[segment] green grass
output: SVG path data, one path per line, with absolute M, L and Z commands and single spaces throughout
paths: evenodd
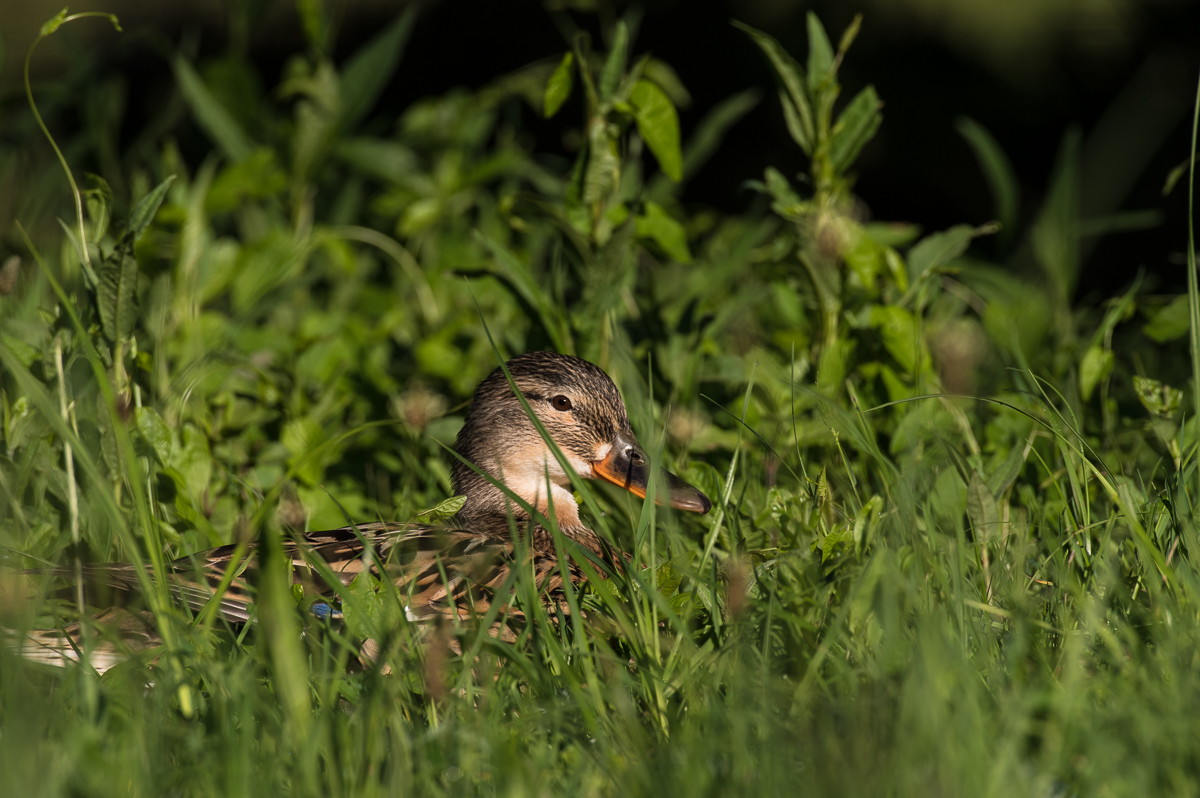
M 1081 271 L 1078 134 L 1069 133 L 1030 230 L 961 226 L 935 232 L 858 220 L 851 191 L 854 159 L 881 123 L 874 89 L 839 102 L 837 74 L 858 24 L 834 46 L 813 16 L 803 67 L 767 36 L 745 30 L 779 80 L 789 130 L 812 164 L 804 182 L 767 170 L 760 209 L 727 216 L 686 205 L 686 185 L 756 98 L 744 93 L 717 107 L 683 143 L 674 106 L 683 99 L 664 64 L 640 59 L 623 22 L 604 53 L 587 40 L 473 93 L 455 92 L 389 115 L 375 101 L 396 69 L 413 20 L 406 14 L 343 63 L 326 57 L 329 35 L 317 14 L 281 88 L 266 94 L 242 55 L 172 63 L 184 116 L 165 109 L 138 144 L 84 184 L 77 219 L 58 164 L 31 123 L 6 140 L 4 157 L 28 159 L 19 279 L 0 301 L 0 612 L 8 629 L 54 628 L 105 599 L 16 574 L 21 567 L 138 560 L 165 645 L 97 677 L 86 669 L 33 666 L 0 647 L 0 793 L 15 795 L 730 794 L 1193 795 L 1200 763 L 1200 589 L 1196 453 L 1195 284 L 1188 298 L 1129 292 L 1096 306 L 1073 303 Z M 520 571 L 511 592 L 533 620 L 514 645 L 487 636 L 489 617 L 436 628 L 406 623 L 396 592 L 364 579 L 345 593 L 346 624 L 329 625 L 300 610 L 277 554 L 281 536 L 358 521 L 432 519 L 449 493 L 450 444 L 472 388 L 504 356 L 544 347 L 579 355 L 604 366 L 623 390 L 640 441 L 718 503 L 706 518 L 672 513 L 606 487 L 586 491 L 589 522 L 646 566 L 567 596 L 590 617 L 551 618 Z M 257 622 L 244 630 L 176 606 L 151 574 L 164 560 L 230 542 L 258 539 L 264 562 Z M 522 145 L 521 115 L 546 113 L 587 133 L 575 165 L 536 156 Z M 984 128 L 966 119 L 959 127 L 979 158 L 1005 221 L 1019 218 L 1008 158 Z M 86 162 L 113 132 L 105 126 L 60 137 L 67 163 Z M 175 140 L 199 132 L 213 145 L 206 159 L 186 161 Z M 381 641 L 379 666 L 360 667 L 357 646 L 368 636 Z

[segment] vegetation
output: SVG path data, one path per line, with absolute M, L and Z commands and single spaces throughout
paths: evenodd
M 179 99 L 119 153 L 119 104 L 95 102 L 88 127 L 60 137 L 63 161 L 51 158 L 33 116 L 13 115 L 4 157 L 28 160 L 20 227 L 0 276 L 0 546 L 3 625 L 13 630 L 61 627 L 104 603 L 18 569 L 124 559 L 143 564 L 144 596 L 165 641 L 99 677 L 85 668 L 47 669 L 0 648 L 0 782 L 10 795 L 729 794 L 1195 794 L 1200 756 L 1200 531 L 1196 512 L 1200 355 L 1197 295 L 1145 295 L 1138 284 L 1100 305 L 1074 303 L 1085 247 L 1121 221 L 1079 218 L 1079 135 L 1068 132 L 1035 224 L 1018 231 L 1011 169 L 988 131 L 966 119 L 962 126 L 996 195 L 998 224 L 923 233 L 917 226 L 865 221 L 853 191 L 854 160 L 882 123 L 874 88 L 842 99 L 837 76 L 859 22 L 833 43 L 814 15 L 803 66 L 766 34 L 742 27 L 775 75 L 789 131 L 812 165 L 805 176 L 746 175 L 764 202 L 742 216 L 689 207 L 684 189 L 759 95 L 751 89 L 720 104 L 682 145 L 676 108 L 688 94 L 667 63 L 637 54 L 634 25 L 620 21 L 601 44 L 580 33 L 569 49 L 484 87 L 420 101 L 393 118 L 375 103 L 401 62 L 414 17 L 405 12 L 345 62 L 334 63 L 318 4 L 301 3 L 310 42 L 269 93 L 238 49 L 199 64 L 172 58 Z M 433 628 L 406 623 L 396 591 L 362 578 L 343 594 L 344 624 L 317 619 L 272 554 L 282 536 L 354 522 L 448 518 L 450 443 L 474 385 L 504 357 L 546 347 L 598 362 L 622 387 L 638 437 L 717 504 L 708 517 L 681 517 L 607 488 L 588 490 L 588 521 L 643 565 L 567 596 L 592 610 L 556 623 L 519 571 L 511 592 L 535 620 L 513 645 L 487 636 L 489 617 Z M 255 541 L 265 553 L 258 622 L 241 630 L 175 605 L 153 575 L 165 560 L 230 542 Z M 533 114 L 558 119 L 579 145 L 573 164 L 529 151 L 520 125 Z M 79 216 L 63 203 L 63 166 L 98 165 L 74 194 Z M 196 125 L 213 146 L 206 158 L 188 161 L 176 141 Z M 379 659 L 361 664 L 359 644 L 380 640 Z

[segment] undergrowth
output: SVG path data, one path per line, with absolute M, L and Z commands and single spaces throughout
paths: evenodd
M 1197 570 L 1197 290 L 1176 298 L 1129 290 L 1097 305 L 1075 302 L 1088 246 L 1122 220 L 1079 218 L 1080 132 L 1068 131 L 1033 224 L 1018 230 L 1012 170 L 999 144 L 975 121 L 959 125 L 996 195 L 998 224 L 926 232 L 911 224 L 867 221 L 854 191 L 854 161 L 882 124 L 881 100 L 870 86 L 845 99 L 837 77 L 860 23 L 833 42 L 813 15 L 803 65 L 767 35 L 742 25 L 809 171 L 746 176 L 762 202 L 741 216 L 690 207 L 685 188 L 762 93 L 752 87 L 712 108 L 684 142 L 677 111 L 690 97 L 669 64 L 637 53 L 635 17 L 481 88 L 423 100 L 398 113 L 375 105 L 402 61 L 414 14 L 404 12 L 353 55 L 337 61 L 319 4 L 300 3 L 310 41 L 269 92 L 238 48 L 198 63 L 171 53 L 175 98 L 124 153 L 117 148 L 121 103 L 93 102 L 89 130 L 57 130 L 60 165 L 30 112 L 11 110 L 1 155 L 22 195 L 0 276 L 0 612 L 8 629 L 54 628 L 91 615 L 107 598 L 16 573 L 36 566 L 136 561 L 164 643 L 98 677 L 86 667 L 43 668 L 0 648 L 0 782 L 6 795 L 739 794 L 1195 794 L 1200 756 L 1200 574 Z M 580 592 L 590 621 L 551 619 L 519 570 L 510 589 L 534 620 L 515 644 L 489 637 L 487 618 L 433 628 L 408 623 L 394 590 L 362 578 L 344 594 L 345 623 L 319 621 L 270 555 L 283 535 L 376 520 L 446 520 L 451 445 L 473 386 L 506 356 L 546 347 L 599 363 L 623 389 L 638 438 L 717 503 L 708 517 L 680 516 L 609 489 L 589 489 L 587 520 L 643 565 Z M 154 574 L 166 560 L 223 544 L 258 540 L 266 558 L 257 622 L 243 629 L 176 606 Z M 521 123 L 533 115 L 558 119 L 579 146 L 573 162 L 530 151 Z M 99 98 L 120 96 L 122 76 L 77 75 Z M 202 159 L 185 159 L 176 141 L 199 130 L 212 147 Z M 62 178 L 90 163 L 73 217 Z M 380 640 L 379 660 L 361 666 L 358 643 Z

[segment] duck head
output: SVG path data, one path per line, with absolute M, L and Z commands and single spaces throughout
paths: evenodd
M 645 498 L 650 474 L 649 459 L 633 434 L 622 397 L 609 377 L 598 367 L 579 358 L 548 352 L 535 352 L 517 356 L 506 363 L 515 385 L 579 477 L 608 481 Z M 479 385 L 456 443 L 457 452 L 548 517 L 548 503 L 552 502 L 559 527 L 568 534 L 582 527 L 568 476 L 522 407 L 501 369 L 497 368 Z M 528 520 L 527 515 L 490 482 L 457 459 L 453 466 L 454 492 L 467 498 L 457 520 L 465 526 L 506 523 L 510 513 L 518 520 Z M 666 484 L 659 492 L 660 499 L 676 508 L 706 514 L 712 507 L 706 495 L 672 474 L 664 471 Z

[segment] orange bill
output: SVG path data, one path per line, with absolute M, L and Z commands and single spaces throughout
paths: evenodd
M 592 464 L 594 473 L 599 477 L 623 488 L 642 498 L 646 496 L 650 474 L 649 461 L 641 448 L 631 436 L 618 434 L 606 457 Z M 673 508 L 706 514 L 712 507 L 711 501 L 698 489 L 671 473 L 664 470 L 660 472 L 665 479 L 665 485 L 660 484 L 657 496 L 658 504 L 669 503 Z

